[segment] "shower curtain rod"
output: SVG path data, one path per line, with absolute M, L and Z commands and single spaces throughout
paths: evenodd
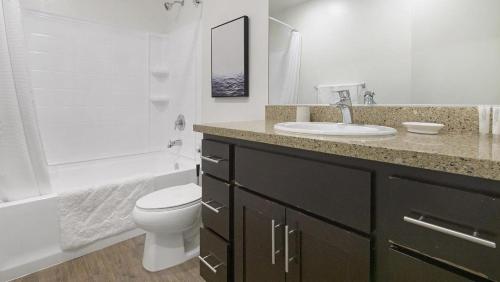
M 286 27 L 292 31 L 293 33 L 293 31 L 297 31 L 297 32 L 299 31 L 290 25 L 273 17 L 269 17 L 269 19 L 282 25 Z

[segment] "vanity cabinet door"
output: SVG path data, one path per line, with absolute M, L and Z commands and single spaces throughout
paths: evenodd
M 286 281 L 320 282 L 323 281 L 348 281 L 352 282 L 356 281 L 365 282 L 370 280 L 370 240 L 359 235 L 345 230 L 320 220 L 291 209 L 286 209 L 286 226 L 285 245 L 289 248 L 285 253 L 285 260 L 288 260 L 288 267 L 285 267 L 286 275 Z
M 276 282 L 285 281 L 284 262 L 284 241 L 285 211 L 284 207 L 276 203 L 250 193 L 246 192 L 236 187 L 234 195 L 234 212 L 235 216 L 234 220 L 235 236 L 234 240 L 235 252 L 235 281 L 244 281 L 248 282 L 261 281 L 271 281 Z

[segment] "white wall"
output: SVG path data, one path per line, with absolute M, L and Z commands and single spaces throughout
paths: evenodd
M 203 2 L 204 7 L 202 25 L 202 104 L 201 109 L 203 122 L 254 120 L 264 119 L 265 106 L 268 100 L 268 12 L 269 6 L 268 0 L 258 0 L 254 1 L 242 0 L 207 0 Z M 250 77 L 249 88 L 250 92 L 248 98 L 211 98 L 211 28 L 246 14 L 249 18 L 249 79 Z
M 377 99 L 397 103 L 403 103 L 408 101 L 411 87 L 410 62 L 411 47 L 410 26 L 410 9 L 407 1 L 395 0 L 316 0 L 305 2 L 277 14 L 271 15 L 295 27 L 303 35 L 299 93 L 299 103 L 317 103 L 315 85 L 322 84 L 341 84 L 361 82 L 367 82 L 367 88 L 377 90 Z M 272 29 L 272 37 L 284 29 Z
M 469 104 L 500 104 L 500 1 L 496 0 L 419 0 L 413 1 L 412 14 L 412 103 Z

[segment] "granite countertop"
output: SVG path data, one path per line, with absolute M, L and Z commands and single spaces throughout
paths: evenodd
M 239 139 L 312 151 L 408 166 L 483 178 L 494 180 L 500 180 L 500 137 L 484 136 L 473 133 L 446 133 L 438 135 L 421 135 L 406 132 L 404 128 L 398 128 L 398 132 L 395 136 L 385 137 L 339 137 L 297 134 L 277 132 L 272 128 L 276 122 L 270 121 L 247 121 L 243 122 L 231 122 L 200 124 L 194 125 L 194 130 L 206 134 Z

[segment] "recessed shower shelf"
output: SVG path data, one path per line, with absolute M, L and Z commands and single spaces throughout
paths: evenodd
M 153 69 L 152 67 L 150 71 L 152 75 L 159 77 L 165 77 L 169 75 L 169 71 L 168 68 L 164 67 L 154 67 Z
M 170 99 L 168 96 L 160 95 L 151 95 L 150 97 L 150 101 L 153 103 L 168 103 Z

